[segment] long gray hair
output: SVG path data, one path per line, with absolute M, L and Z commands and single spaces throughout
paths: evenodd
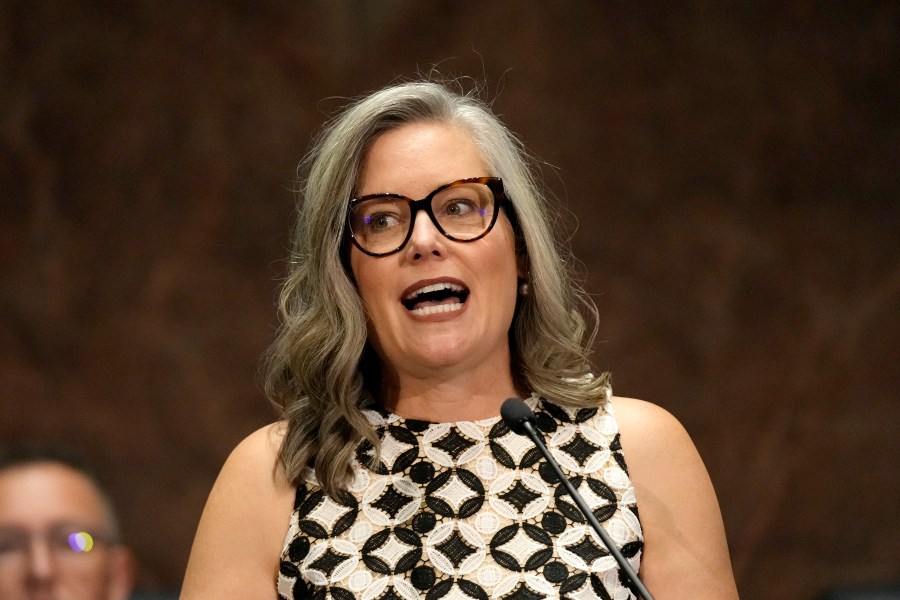
M 300 166 L 301 181 L 289 273 L 279 297 L 280 330 L 266 357 L 265 393 L 279 409 L 287 425 L 281 455 L 289 480 L 296 485 L 303 481 L 305 468 L 312 466 L 323 491 L 334 496 L 347 488 L 352 479 L 352 462 L 358 442 L 365 439 L 378 449 L 377 435 L 361 411 L 363 404 L 377 399 L 378 388 L 366 374 L 377 372 L 377 357 L 367 342 L 366 313 L 346 264 L 347 245 L 345 235 L 347 203 L 354 192 L 368 150 L 380 133 L 415 122 L 438 122 L 457 127 L 472 136 L 491 175 L 501 177 L 512 206 L 510 217 L 517 239 L 516 249 L 527 270 L 528 295 L 520 296 L 510 333 L 511 369 L 515 380 L 529 391 L 572 407 L 595 406 L 609 394 L 608 375 L 592 376 L 587 356 L 596 332 L 596 309 L 584 291 L 570 279 L 569 253 L 556 241 L 548 215 L 547 204 L 528 165 L 528 154 L 519 141 L 472 92 L 453 91 L 444 83 L 421 81 L 394 85 L 357 100 L 327 124 Z M 594 323 L 593 329 L 586 328 L 584 314 Z

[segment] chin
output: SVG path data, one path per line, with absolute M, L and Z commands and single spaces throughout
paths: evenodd
M 426 368 L 432 369 L 450 367 L 463 362 L 470 353 L 457 346 L 448 344 L 436 343 L 420 350 L 419 355 L 412 360 Z

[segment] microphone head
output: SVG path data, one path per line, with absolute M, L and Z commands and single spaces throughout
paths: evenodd
M 510 428 L 514 432 L 521 435 L 526 435 L 526 431 L 524 425 L 527 422 L 533 422 L 535 417 L 533 412 L 529 406 L 522 400 L 516 397 L 510 397 L 504 401 L 501 407 L 500 413 L 503 420 Z

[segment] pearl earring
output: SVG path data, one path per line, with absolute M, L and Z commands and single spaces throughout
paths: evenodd
M 519 295 L 523 296 L 527 296 L 529 293 L 529 286 L 527 282 L 523 281 L 519 284 L 518 289 L 518 291 Z

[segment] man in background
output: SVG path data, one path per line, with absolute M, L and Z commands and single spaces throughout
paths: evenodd
M 0 600 L 125 600 L 130 594 L 134 579 L 134 560 L 130 550 L 120 544 L 117 523 L 112 504 L 90 467 L 77 457 L 57 450 L 30 448 L 0 451 Z

